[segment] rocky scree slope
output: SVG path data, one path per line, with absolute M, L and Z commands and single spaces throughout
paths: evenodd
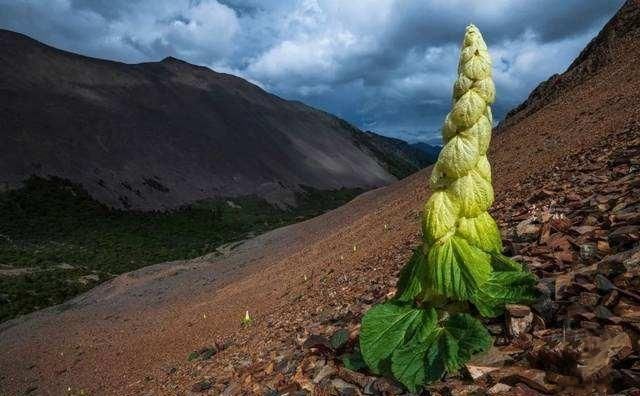
M 365 309 L 393 293 L 397 274 L 419 242 L 420 211 L 427 194 L 428 168 L 390 186 L 366 193 L 348 204 L 312 220 L 273 231 L 242 244 L 227 255 L 159 265 L 123 275 L 66 304 L 5 323 L 0 330 L 0 389 L 10 394 L 29 391 L 55 395 L 68 388 L 103 394 L 177 394 L 181 393 L 240 394 L 309 394 L 312 387 L 319 394 L 402 394 L 397 385 L 345 367 L 342 358 L 357 345 L 358 324 Z M 611 60 L 580 82 L 560 92 L 544 106 L 504 126 L 493 140 L 490 155 L 497 199 L 492 214 L 501 225 L 510 254 L 519 256 L 539 277 L 543 299 L 531 308 L 511 307 L 508 316 L 491 323 L 496 339 L 492 355 L 430 389 L 436 394 L 479 393 L 521 395 L 568 392 L 584 395 L 584 390 L 632 391 L 638 370 L 637 272 L 638 222 L 638 159 L 640 104 L 640 66 L 635 61 L 640 55 L 637 22 L 621 38 L 608 44 Z M 251 327 L 241 327 L 240 320 L 248 308 L 255 320 Z M 638 1 L 629 1 L 620 12 L 638 9 Z M 331 338 L 341 330 L 332 346 Z

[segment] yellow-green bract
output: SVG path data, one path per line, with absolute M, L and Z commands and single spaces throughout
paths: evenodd
M 434 192 L 425 205 L 423 222 L 424 248 L 429 258 L 424 292 L 425 298 L 442 296 L 459 300 L 469 300 L 480 286 L 489 279 L 491 272 L 491 253 L 501 254 L 502 246 L 498 227 L 487 211 L 493 202 L 494 194 L 491 182 L 491 169 L 487 158 L 492 126 L 491 105 L 495 98 L 495 88 L 492 79 L 490 55 L 480 32 L 475 26 L 471 25 L 466 28 L 458 69 L 458 74 L 453 91 L 453 106 L 444 123 L 443 138 L 444 145 L 432 172 L 430 183 Z
M 492 78 L 491 59 L 486 45 L 480 32 L 473 24 L 466 28 L 453 92 L 453 106 L 445 118 L 442 132 L 444 145 L 430 177 L 430 185 L 433 191 L 424 208 L 423 227 L 423 250 L 426 257 L 421 275 L 420 297 L 425 302 L 447 299 L 472 302 L 482 315 L 495 316 L 501 313 L 505 303 L 530 300 L 533 294 L 531 288 L 534 278 L 522 270 L 519 264 L 502 255 L 502 244 L 499 230 L 495 221 L 487 211 L 494 201 L 494 194 L 491 182 L 491 167 L 487 157 L 493 121 L 490 105 L 495 101 L 495 88 Z
M 517 263 L 503 255 L 500 233 L 496 223 L 487 211 L 494 201 L 494 194 L 491 182 L 491 168 L 487 157 L 493 120 L 490 106 L 496 98 L 489 53 L 480 32 L 474 25 L 466 27 L 453 93 L 453 108 L 445 118 L 442 132 L 444 145 L 430 177 L 432 194 L 425 205 L 423 221 L 423 244 L 401 272 L 397 292 L 394 298 L 369 310 L 361 322 L 360 347 L 363 359 L 372 372 L 391 375 L 412 391 L 427 383 L 437 380 L 447 371 L 456 371 L 475 353 L 485 350 L 491 346 L 491 337 L 480 321 L 469 314 L 461 312 L 469 301 L 482 316 L 496 316 L 503 312 L 504 304 L 533 301 L 535 278 Z

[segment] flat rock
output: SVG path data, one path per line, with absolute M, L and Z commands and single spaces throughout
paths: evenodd
M 506 313 L 506 326 L 508 335 L 514 338 L 519 336 L 520 334 L 528 332 L 531 328 L 533 322 L 534 316 L 529 307 L 521 305 L 512 305 L 510 304 L 505 307 Z
M 487 394 L 490 395 L 495 395 L 497 396 L 507 394 L 512 388 L 511 386 L 503 383 L 497 383 L 487 390 Z

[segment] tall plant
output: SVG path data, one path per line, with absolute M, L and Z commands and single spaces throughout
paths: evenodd
M 486 156 L 491 137 L 492 117 L 490 106 L 495 98 L 490 56 L 480 31 L 472 24 L 465 31 L 458 68 L 458 77 L 453 88 L 453 107 L 445 119 L 442 131 L 444 145 L 430 177 L 432 193 L 424 208 L 423 223 L 423 243 L 400 273 L 397 292 L 394 298 L 369 310 L 363 318 L 360 339 L 360 347 L 365 362 L 374 373 L 391 375 L 412 391 L 441 378 L 445 372 L 455 372 L 475 353 L 488 349 L 493 341 L 483 324 L 469 313 L 474 309 L 484 317 L 500 316 L 506 303 L 531 302 L 535 297 L 535 277 L 522 269 L 521 265 L 503 255 L 501 236 L 496 223 L 487 211 L 494 200 L 490 165 Z

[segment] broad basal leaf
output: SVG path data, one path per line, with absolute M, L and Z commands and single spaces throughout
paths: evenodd
M 403 268 L 400 273 L 400 276 L 397 285 L 397 291 L 394 299 L 405 302 L 411 302 L 422 292 L 422 282 L 421 280 L 424 276 L 424 266 L 426 263 L 426 257 L 421 246 L 415 250 L 411 259 Z
M 429 288 L 429 293 L 433 295 L 440 295 L 459 300 L 465 300 L 475 293 L 476 289 L 488 280 L 491 272 L 490 256 L 476 247 L 472 246 L 463 238 L 459 236 L 453 236 L 444 243 L 432 246 L 428 252 L 425 283 Z
M 535 288 L 536 280 L 535 276 L 527 272 L 521 271 L 497 271 L 492 273 L 490 278 L 471 298 L 472 302 L 483 316 L 490 317 L 494 317 L 500 315 L 504 310 L 504 304 L 527 303 L 535 301 L 537 294 Z
M 459 347 L 458 352 L 458 361 L 463 364 L 470 359 L 472 355 L 489 349 L 492 344 L 492 339 L 487 330 L 480 321 L 468 314 L 455 314 L 449 318 L 445 324 L 445 329 L 457 342 Z
M 441 326 L 435 326 L 426 331 L 418 334 L 397 348 L 392 355 L 391 369 L 394 377 L 411 391 L 414 392 L 423 385 L 440 379 L 446 371 L 455 372 L 470 359 L 472 354 L 486 350 L 491 346 L 492 340 L 488 332 L 478 320 L 467 314 L 457 314 L 452 316 Z
M 414 392 L 425 383 L 426 369 L 425 361 L 427 352 L 433 343 L 436 341 L 441 330 L 437 325 L 438 315 L 434 308 L 424 310 L 422 322 L 410 338 L 406 339 L 394 352 L 391 359 L 391 370 L 395 378 L 406 386 L 410 391 Z
M 394 351 L 393 355 L 391 368 L 394 378 L 404 385 L 410 392 L 416 392 L 418 388 L 425 384 L 425 357 L 428 346 L 423 343 L 412 343 L 400 347 Z
M 491 253 L 492 257 L 491 262 L 492 268 L 496 271 L 514 271 L 521 272 L 523 269 L 521 264 L 507 257 L 500 253 Z
M 413 335 L 406 332 L 414 333 L 420 323 L 425 323 L 425 310 L 414 308 L 411 304 L 394 301 L 377 305 L 370 309 L 363 318 L 360 337 L 360 347 L 364 360 L 372 371 L 377 374 L 384 372 L 389 359 L 395 349 Z

